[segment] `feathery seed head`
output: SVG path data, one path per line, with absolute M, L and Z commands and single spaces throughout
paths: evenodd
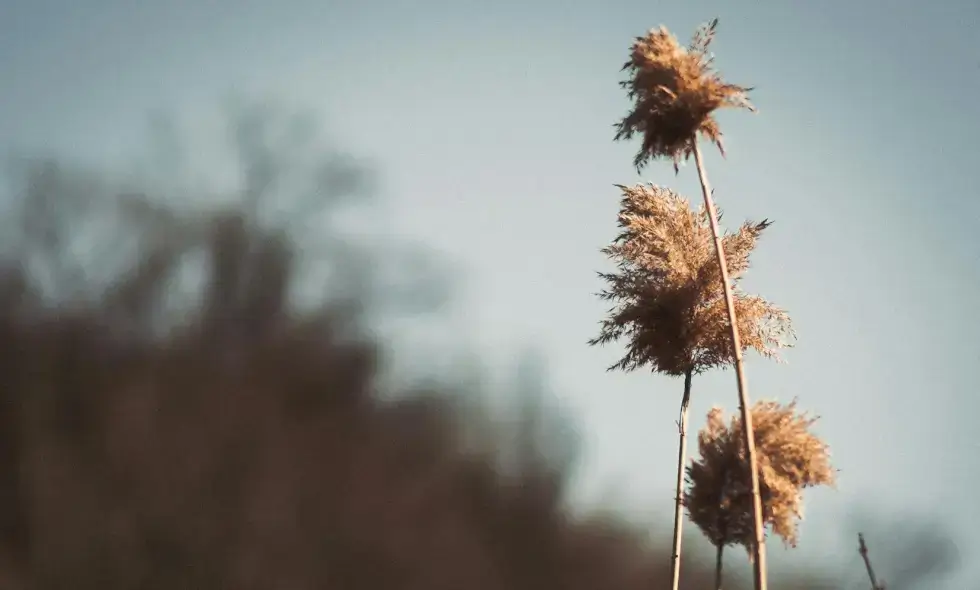
M 796 401 L 784 406 L 770 400 L 755 404 L 751 410 L 759 465 L 760 484 L 765 524 L 788 545 L 795 547 L 798 536 L 798 523 L 803 517 L 802 490 L 807 487 L 835 484 L 835 474 L 827 445 L 809 430 L 816 419 L 796 412 Z M 749 465 L 745 456 L 741 418 L 736 416 L 726 426 L 722 410 L 714 407 L 709 413 L 707 423 L 698 436 L 700 459 L 694 461 L 687 469 L 688 488 L 683 497 L 691 519 L 715 545 L 741 544 L 748 550 L 754 541 Z
M 680 160 L 690 157 L 698 134 L 714 142 L 724 156 L 721 130 L 713 114 L 720 108 L 743 108 L 755 111 L 748 98 L 750 88 L 726 83 L 714 69 L 708 48 L 714 37 L 718 20 L 714 19 L 698 29 L 690 45 L 686 48 L 663 26 L 637 38 L 631 48 L 630 59 L 623 66 L 629 77 L 620 83 L 634 107 L 616 126 L 615 140 L 628 140 L 638 134 L 642 136 L 642 144 L 633 161 L 638 170 L 651 160 L 663 157 L 673 159 L 676 172 Z
M 616 272 L 599 274 L 608 286 L 599 296 L 616 304 L 590 344 L 603 344 L 623 338 L 628 341 L 626 355 L 610 369 L 632 370 L 648 364 L 656 372 L 679 377 L 689 371 L 696 373 L 730 364 L 734 358 L 730 337 L 728 318 L 708 215 L 704 208 L 692 210 L 687 200 L 671 190 L 653 185 L 618 186 L 623 193 L 618 221 L 621 233 L 603 252 L 617 264 Z M 794 334 L 788 314 L 760 297 L 748 295 L 737 288 L 739 280 L 749 266 L 749 256 L 762 232 L 771 224 L 767 219 L 759 223 L 747 222 L 736 232 L 723 236 L 723 245 L 733 285 L 737 319 L 744 349 L 752 348 L 764 356 L 777 359 L 777 349 L 789 346 Z

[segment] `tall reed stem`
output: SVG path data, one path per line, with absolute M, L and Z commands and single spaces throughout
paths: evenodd
M 734 364 L 737 381 L 741 416 L 743 424 L 743 436 L 746 453 L 749 462 L 752 494 L 752 510 L 755 538 L 752 549 L 754 554 L 753 563 L 754 584 L 755 590 L 767 590 L 763 516 L 753 427 L 751 417 L 748 389 L 743 368 L 742 348 L 734 305 L 731 284 L 721 236 L 718 225 L 717 214 L 704 166 L 702 155 L 695 136 L 692 140 L 692 146 L 706 209 L 708 213 L 724 290 L 725 300 L 730 325 L 732 345 L 734 350 Z
M 692 371 L 688 370 L 684 377 L 684 391 L 681 404 L 680 415 L 678 423 L 679 435 L 679 443 L 677 473 L 675 496 L 675 507 L 673 541 L 673 549 L 671 565 L 672 590 L 678 590 L 679 585 L 683 524 L 683 495 L 684 470 L 686 459 L 686 444 L 689 406 L 691 389 Z

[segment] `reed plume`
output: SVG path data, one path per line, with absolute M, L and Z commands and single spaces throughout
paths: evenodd
M 680 161 L 693 155 L 696 163 L 704 201 L 714 239 L 721 283 L 724 290 L 741 411 L 744 424 L 746 453 L 752 468 L 753 511 L 755 524 L 754 590 L 765 590 L 767 586 L 761 501 L 747 386 L 742 365 L 739 325 L 716 211 L 698 143 L 698 136 L 711 140 L 724 155 L 722 133 L 713 113 L 721 108 L 741 108 L 755 110 L 748 99 L 749 88 L 724 81 L 713 67 L 713 56 L 707 52 L 716 32 L 718 20 L 714 20 L 698 29 L 688 47 L 681 46 L 673 35 L 663 26 L 637 38 L 631 47 L 630 58 L 622 68 L 629 76 L 621 83 L 633 105 L 629 113 L 616 124 L 615 140 L 628 140 L 639 134 L 642 138 L 641 145 L 633 160 L 638 171 L 655 158 L 671 158 L 676 172 Z
M 788 546 L 795 547 L 798 539 L 798 523 L 803 517 L 802 491 L 809 487 L 834 484 L 836 472 L 831 465 L 828 446 L 810 430 L 816 418 L 797 412 L 795 401 L 785 405 L 771 401 L 757 402 L 752 409 L 756 433 L 764 523 Z M 715 407 L 708 413 L 707 424 L 698 434 L 699 459 L 692 462 L 687 471 L 688 488 L 684 495 L 684 501 L 691 519 L 716 547 L 716 587 L 720 588 L 723 549 L 730 545 L 742 545 L 751 553 L 755 537 L 749 464 L 742 445 L 743 425 L 740 417 L 733 417 L 726 426 L 722 409 Z
M 602 323 L 600 334 L 590 344 L 604 344 L 621 339 L 627 342 L 625 355 L 609 369 L 630 371 L 647 366 L 659 374 L 685 378 L 679 420 L 679 443 L 672 562 L 671 568 L 673 587 L 678 588 L 682 534 L 682 499 L 688 414 L 692 375 L 731 364 L 735 356 L 731 347 L 724 291 L 715 279 L 718 265 L 712 249 L 712 235 L 708 214 L 704 207 L 693 211 L 686 199 L 668 189 L 652 185 L 619 186 L 623 194 L 618 221 L 621 233 L 603 252 L 617 264 L 616 273 L 599 273 L 608 286 L 599 296 L 616 304 Z M 752 348 L 765 357 L 777 358 L 778 349 L 789 345 L 794 335 L 788 314 L 764 299 L 737 290 L 733 296 L 744 348 Z M 745 222 L 738 231 L 723 237 L 731 275 L 736 283 L 749 266 L 749 257 L 762 233 L 772 222 Z

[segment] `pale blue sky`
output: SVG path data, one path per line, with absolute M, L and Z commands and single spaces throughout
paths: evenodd
M 748 217 L 774 219 L 744 285 L 791 311 L 801 339 L 782 367 L 751 358 L 747 374 L 753 398 L 792 399 L 823 417 L 818 430 L 831 443 L 841 473 L 838 491 L 811 493 L 799 556 L 819 556 L 843 567 L 859 568 L 846 516 L 858 503 L 886 511 L 936 514 L 959 537 L 964 560 L 980 553 L 968 534 L 980 528 L 980 511 L 973 502 L 980 477 L 976 431 L 980 312 L 980 203 L 972 176 L 980 159 L 977 97 L 980 93 L 980 5 L 974 0 L 686 2 L 624 1 L 318 0 L 240 1 L 0 0 L 0 147 L 38 148 L 98 159 L 119 159 L 140 145 L 147 112 L 166 108 L 188 121 L 212 121 L 219 98 L 230 89 L 317 110 L 340 145 L 378 160 L 391 219 L 403 234 L 422 238 L 464 269 L 450 340 L 471 343 L 503 367 L 528 347 L 540 347 L 548 360 L 554 390 L 581 420 L 585 448 L 577 491 L 582 501 L 612 503 L 646 519 L 669 517 L 680 383 L 638 372 L 629 376 L 604 372 L 619 351 L 588 348 L 605 308 L 594 296 L 604 261 L 598 250 L 613 236 L 618 193 L 611 184 L 653 180 L 695 197 L 699 194 L 692 165 L 675 177 L 667 164 L 653 165 L 638 178 L 630 163 L 636 145 L 612 144 L 612 125 L 628 106 L 616 83 L 632 37 L 662 23 L 686 40 L 698 23 L 720 16 L 716 63 L 732 81 L 753 86 L 759 114 L 723 113 L 729 159 L 709 153 L 706 166 L 730 226 Z M 692 424 L 698 425 L 713 402 L 735 409 L 734 374 L 726 372 L 695 379 Z M 210 153 L 192 155 L 205 168 Z M 774 547 L 773 560 L 791 559 Z

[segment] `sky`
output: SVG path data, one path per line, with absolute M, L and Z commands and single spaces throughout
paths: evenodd
M 304 0 L 252 1 L 0 0 L 0 148 L 54 152 L 104 162 L 125 160 L 144 140 L 147 115 L 159 111 L 175 112 L 193 133 L 214 122 L 220 98 L 235 91 L 313 110 L 337 145 L 378 162 L 389 232 L 426 242 L 456 270 L 454 302 L 441 324 L 422 336 L 451 354 L 464 344 L 481 355 L 493 378 L 531 348 L 546 360 L 551 387 L 578 426 L 583 452 L 573 491 L 579 506 L 614 506 L 647 523 L 670 518 L 680 382 L 640 371 L 629 375 L 605 372 L 620 349 L 587 347 L 605 311 L 596 271 L 609 268 L 599 251 L 614 235 L 618 193 L 613 183 L 655 182 L 698 200 L 700 192 L 693 164 L 674 174 L 668 164 L 655 164 L 638 175 L 630 163 L 638 145 L 612 142 L 612 125 L 629 106 L 617 82 L 632 38 L 664 23 L 684 41 L 705 20 L 721 18 L 714 49 L 721 72 L 735 83 L 751 86 L 759 113 L 722 112 L 728 158 L 707 150 L 706 167 L 729 228 L 747 218 L 775 220 L 759 245 L 743 286 L 790 311 L 800 339 L 781 365 L 750 357 L 747 372 L 752 399 L 799 400 L 799 406 L 822 417 L 816 429 L 831 445 L 840 480 L 836 490 L 811 492 L 798 555 L 846 568 L 860 568 L 849 518 L 855 510 L 935 517 L 957 539 L 963 561 L 980 552 L 969 532 L 980 528 L 974 497 L 980 480 L 976 431 L 980 311 L 980 200 L 971 178 L 980 156 L 975 137 L 980 131 L 980 44 L 976 40 L 980 6 L 975 0 L 781 2 L 638 1 Z M 728 370 L 695 378 L 691 417 L 696 428 L 712 404 L 737 410 L 734 373 Z M 202 147 L 192 158 L 205 168 L 213 154 Z M 773 562 L 802 560 L 774 547 Z

